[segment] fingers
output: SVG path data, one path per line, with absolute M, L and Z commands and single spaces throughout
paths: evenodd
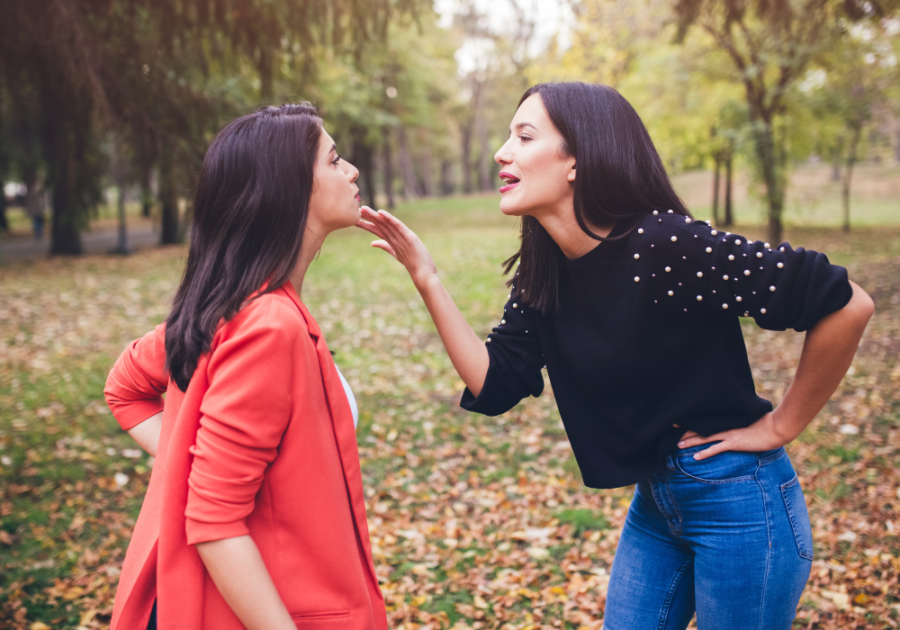
M 397 258 L 396 253 L 387 241 L 383 240 L 376 240 L 371 243 L 370 246 L 384 250 L 386 252 L 395 258 Z
M 693 455 L 694 460 L 703 460 L 725 451 L 732 450 L 728 440 L 724 438 L 724 440 L 713 445 L 708 448 L 698 452 Z

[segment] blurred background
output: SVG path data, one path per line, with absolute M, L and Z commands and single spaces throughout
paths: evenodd
M 0 27 L 0 228 L 7 258 L 37 253 L 76 254 L 93 247 L 130 249 L 127 231 L 114 238 L 117 220 L 135 232 L 132 242 L 180 243 L 190 219 L 191 189 L 210 138 L 230 119 L 266 104 L 309 99 L 319 108 L 344 157 L 360 168 L 364 201 L 373 206 L 392 208 L 400 201 L 496 190 L 498 168 L 493 161 L 521 92 L 538 81 L 575 80 L 604 83 L 619 89 L 641 114 L 682 193 L 699 215 L 727 225 L 736 220 L 767 225 L 769 239 L 778 241 L 784 221 L 823 225 L 893 222 L 898 215 L 897 163 L 900 158 L 900 89 L 897 60 L 900 25 L 896 1 L 698 0 L 399 0 L 34 0 L 7 4 Z M 30 234 L 45 246 L 14 242 Z
M 811 630 L 894 629 L 900 625 L 900 56 L 900 0 L 407 0 L 14 0 L 0 3 L 0 318 L 0 630 L 107 629 L 124 555 L 155 462 L 120 430 L 103 401 L 103 383 L 121 348 L 165 319 L 182 274 L 195 182 L 208 144 L 224 123 L 264 105 L 308 99 L 318 107 L 341 155 L 359 168 L 364 202 L 394 210 L 429 246 L 445 284 L 476 332 L 483 337 L 499 321 L 507 295 L 500 263 L 517 250 L 518 222 L 499 213 L 498 168 L 493 161 L 523 90 L 540 81 L 575 80 L 611 84 L 628 99 L 642 116 L 678 189 L 696 216 L 746 236 L 824 251 L 873 297 L 877 307 L 853 365 L 833 398 L 803 434 L 787 447 L 805 490 L 815 540 L 815 561 L 793 627 Z M 595 491 L 583 487 L 550 387 L 497 419 L 462 413 L 457 405 L 463 387 L 408 276 L 356 228 L 331 235 L 305 278 L 302 298 L 319 322 L 361 406 L 358 440 L 375 564 L 392 627 L 401 630 L 601 630 L 609 571 L 633 488 Z M 803 343 L 802 333 L 762 331 L 746 318 L 741 323 L 759 394 L 777 404 L 791 380 Z

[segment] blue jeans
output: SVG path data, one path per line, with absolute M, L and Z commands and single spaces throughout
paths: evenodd
M 693 460 L 693 454 L 711 446 L 706 444 L 674 452 L 646 479 L 638 483 L 619 542 L 611 572 L 603 630 L 684 630 L 696 611 L 698 630 L 789 630 L 810 572 L 813 553 L 811 527 L 802 489 L 784 448 L 761 452 L 724 452 L 702 461 Z

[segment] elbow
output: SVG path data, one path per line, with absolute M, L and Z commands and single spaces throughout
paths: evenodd
M 853 294 L 850 301 L 844 308 L 848 310 L 848 314 L 852 315 L 862 328 L 865 327 L 873 315 L 875 310 L 875 305 L 873 299 L 860 287 L 852 282 Z

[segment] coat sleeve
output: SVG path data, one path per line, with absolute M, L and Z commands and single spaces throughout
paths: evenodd
M 831 264 L 824 254 L 801 248 L 793 249 L 787 242 L 773 248 L 767 243 L 749 240 L 741 236 L 713 229 L 703 222 L 667 217 L 655 229 L 639 236 L 634 259 L 643 268 L 634 276 L 644 278 L 652 288 L 653 308 L 673 317 L 716 312 L 753 317 L 759 326 L 765 329 L 807 331 L 827 315 L 844 307 L 853 295 L 846 269 Z
M 161 324 L 139 339 L 130 343 L 115 363 L 107 378 L 104 390 L 105 399 L 113 415 L 123 430 L 128 430 L 163 410 L 164 404 L 162 396 L 168 386 L 168 376 L 165 370 L 165 324 Z
M 275 318 L 257 317 L 229 323 L 221 341 L 211 350 L 206 370 L 208 387 L 200 407 L 201 417 L 195 443 L 190 449 L 193 459 L 188 481 L 189 487 L 185 514 L 187 542 L 193 544 L 249 534 L 246 520 L 254 508 L 256 495 L 262 483 L 268 466 L 273 462 L 290 419 L 295 352 L 305 351 L 296 330 Z
M 538 396 L 542 393 L 544 384 L 541 369 L 545 365 L 534 312 L 527 306 L 517 301 L 515 287 L 505 307 L 500 323 L 489 335 L 486 344 L 490 360 L 490 364 L 482 390 L 476 398 L 467 387 L 463 394 L 460 405 L 467 410 L 491 416 L 499 415 L 511 409 L 523 399 L 529 396 Z

